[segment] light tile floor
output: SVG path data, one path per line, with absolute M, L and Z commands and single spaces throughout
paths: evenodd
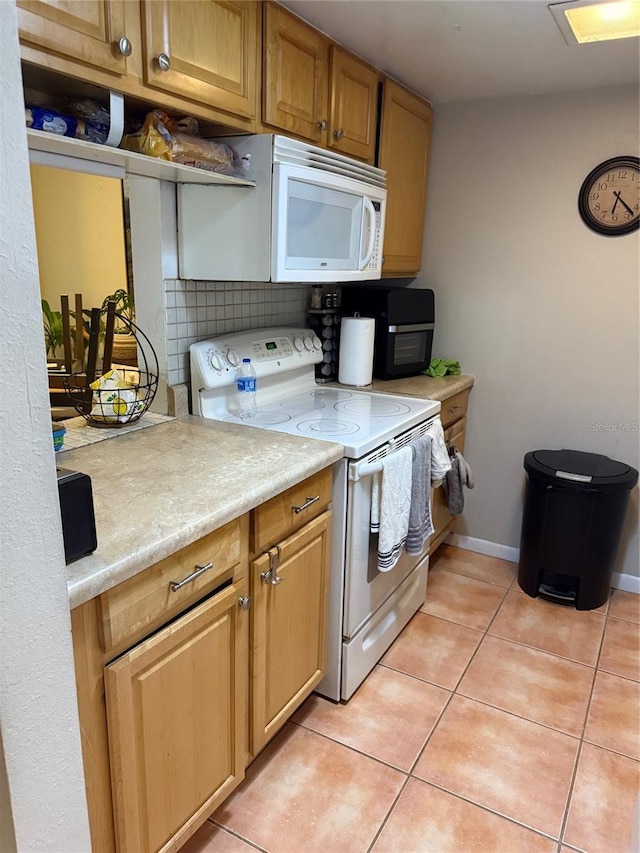
M 638 820 L 640 777 L 640 596 L 614 590 L 610 601 L 596 611 L 580 612 L 525 595 L 517 586 L 514 564 L 443 545 L 432 561 L 426 602 L 348 704 L 335 704 L 313 694 L 247 771 L 246 780 L 183 849 L 183 853 L 407 853 L 572 853 L 631 853 L 633 819 Z

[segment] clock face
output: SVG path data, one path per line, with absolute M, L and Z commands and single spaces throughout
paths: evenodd
M 637 229 L 640 223 L 640 158 L 620 156 L 603 162 L 592 171 L 584 181 L 579 195 L 578 204 L 580 214 L 585 223 L 595 232 L 608 236 L 616 236 L 629 233 Z

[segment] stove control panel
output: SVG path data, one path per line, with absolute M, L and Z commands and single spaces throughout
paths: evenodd
M 242 359 L 250 357 L 258 378 L 282 375 L 295 371 L 310 369 L 312 374 L 314 365 L 322 360 L 322 343 L 312 330 L 305 328 L 289 328 L 277 327 L 233 333 L 222 337 L 193 344 L 190 349 L 192 381 L 200 389 L 222 388 L 234 382 L 236 370 Z

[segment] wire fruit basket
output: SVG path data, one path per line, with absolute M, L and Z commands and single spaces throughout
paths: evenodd
M 138 352 L 138 367 L 103 364 L 103 374 L 87 384 L 87 373 L 71 373 L 64 381 L 67 397 L 78 413 L 92 426 L 100 428 L 117 428 L 136 423 L 150 407 L 155 397 L 158 385 L 159 371 L 157 356 L 153 347 L 147 336 L 134 322 L 123 315 L 115 314 L 135 340 Z

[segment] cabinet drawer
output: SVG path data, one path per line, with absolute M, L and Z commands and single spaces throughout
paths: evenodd
M 470 389 L 466 389 L 443 401 L 442 404 L 440 416 L 444 430 L 457 420 L 466 415 L 467 412 Z
M 323 512 L 328 506 L 331 500 L 332 484 L 332 469 L 327 468 L 270 500 L 254 510 L 252 528 L 251 550 L 255 555 L 287 536 Z
M 232 576 L 246 554 L 242 548 L 242 532 L 246 524 L 246 517 L 235 520 L 101 595 L 98 602 L 99 624 L 102 647 L 107 657 L 113 657 L 187 608 Z M 210 563 L 211 567 L 176 590 L 172 589 L 172 582 L 179 583 Z

